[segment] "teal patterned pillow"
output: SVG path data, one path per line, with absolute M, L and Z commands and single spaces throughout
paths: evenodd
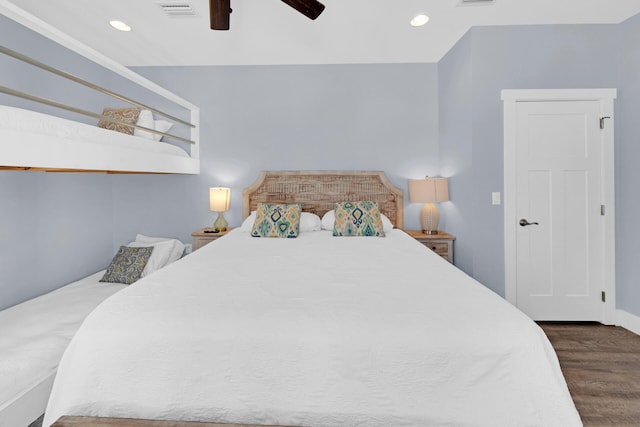
M 121 246 L 117 253 L 112 260 L 100 282 L 121 283 L 129 285 L 133 283 L 139 279 L 153 251 L 153 246 L 143 247 L 131 247 Z
M 385 237 L 379 206 L 377 202 L 369 201 L 356 201 L 350 202 L 336 203 L 334 206 L 335 220 L 333 232 L 333 236 L 370 236 Z
M 266 204 L 258 203 L 256 211 L 256 216 L 251 233 L 252 237 L 296 238 L 299 233 L 299 227 L 302 208 L 300 204 Z

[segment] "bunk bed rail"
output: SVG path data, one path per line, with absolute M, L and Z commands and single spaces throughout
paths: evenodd
M 65 34 L 6 0 L 0 0 L 0 10 L 1 14 L 109 71 L 126 79 L 125 85 L 129 83 L 148 91 L 162 102 L 169 101 L 168 109 L 178 108 L 181 117 L 122 94 L 40 61 L 15 50 L 8 46 L 0 46 L 1 55 L 71 82 L 117 100 L 117 104 L 125 104 L 140 111 L 147 110 L 147 116 L 157 115 L 170 120 L 173 125 L 179 125 L 175 132 L 153 127 L 141 120 L 135 123 L 125 122 L 120 118 L 92 111 L 93 107 L 82 108 L 31 92 L 31 88 L 14 88 L 0 83 L 0 93 L 21 99 L 114 124 L 145 132 L 148 139 L 126 135 L 131 141 L 142 140 L 142 143 L 132 142 L 130 147 L 105 156 L 101 148 L 95 153 L 77 143 L 78 150 L 68 150 L 68 140 L 58 135 L 42 142 L 43 136 L 24 129 L 0 128 L 5 147 L 0 146 L 0 170 L 59 170 L 85 172 L 89 171 L 123 173 L 177 173 L 198 174 L 200 170 L 199 151 L 199 131 L 200 111 L 198 107 L 173 93 Z M 71 152 L 71 156 L 80 151 L 88 160 L 84 163 L 79 154 L 73 161 L 67 161 L 60 156 L 59 160 L 43 161 L 44 155 L 29 157 L 28 152 L 46 151 L 52 153 L 59 151 Z M 148 142 L 167 146 L 165 152 L 158 154 Z M 86 127 L 91 125 L 75 122 L 60 118 L 62 125 L 75 124 Z M 171 141 L 183 144 L 186 150 L 173 145 Z M 119 132 L 100 129 L 110 136 Z M 91 157 L 104 156 L 105 161 L 97 161 Z M 30 144 L 32 149 L 27 150 L 19 146 Z M 163 137 L 172 140 L 165 143 L 158 140 Z M 46 114 L 44 120 L 58 118 Z M 152 152 L 145 156 L 144 151 L 150 147 Z M 120 141 L 112 147 L 123 147 Z M 118 159 L 125 159 L 122 164 L 118 164 Z M 179 148 L 180 153 L 170 151 Z M 65 150 L 56 150 L 58 145 Z M 9 147 L 9 139 L 14 145 Z M 115 136 L 122 139 L 123 134 Z

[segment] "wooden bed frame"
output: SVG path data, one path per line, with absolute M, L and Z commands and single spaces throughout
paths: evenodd
M 388 217 L 396 228 L 403 228 L 403 206 L 404 194 L 403 190 L 393 185 L 382 171 L 264 171 L 254 183 L 243 191 L 243 218 L 249 217 L 251 211 L 255 211 L 258 203 L 302 203 L 303 211 L 314 213 L 321 217 L 328 211 L 333 210 L 336 202 L 363 200 L 369 200 L 378 202 L 382 213 Z
M 62 416 L 51 427 L 296 427 L 294 426 L 285 426 L 238 424 L 200 422 L 174 421 L 152 420 L 123 418 L 89 417 L 79 416 Z

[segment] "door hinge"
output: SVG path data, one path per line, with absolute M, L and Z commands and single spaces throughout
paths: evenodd
M 607 292 L 603 291 L 601 293 L 601 298 L 602 302 L 606 302 L 606 293 Z
M 601 205 L 600 210 L 601 217 L 602 216 L 606 215 L 605 214 L 605 205 Z
M 604 116 L 599 119 L 599 123 L 600 129 L 604 129 L 604 120 L 607 119 L 611 119 L 611 117 L 609 116 Z

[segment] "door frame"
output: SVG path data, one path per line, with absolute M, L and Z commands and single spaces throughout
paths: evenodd
M 504 106 L 504 211 L 505 298 L 517 307 L 517 269 L 516 246 L 517 231 L 516 220 L 516 118 L 518 102 L 551 101 L 600 101 L 600 117 L 611 117 L 604 122 L 604 128 L 601 133 L 603 170 L 602 179 L 602 202 L 605 206 L 604 222 L 601 253 L 603 261 L 604 289 L 606 295 L 601 322 L 605 324 L 615 324 L 616 307 L 615 270 L 615 181 L 614 158 L 614 100 L 617 96 L 617 89 L 608 88 L 604 89 L 541 89 L 501 90 L 501 96 Z

